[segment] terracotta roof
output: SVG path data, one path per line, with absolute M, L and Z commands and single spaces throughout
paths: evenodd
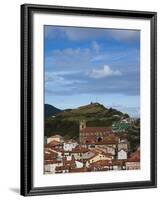
M 46 147 L 44 148 L 57 146 L 59 145 L 63 145 L 63 143 L 53 140 L 54 141 L 52 141 L 44 146 Z
M 110 153 L 104 153 L 102 154 L 108 157 L 112 157 L 114 156 Z
M 44 160 L 51 160 L 55 158 L 56 158 L 56 156 L 51 154 L 45 154 L 44 156 Z
M 89 133 L 100 132 L 104 132 L 111 133 L 112 131 L 111 127 L 87 127 L 79 131 L 82 133 Z
M 68 170 L 69 170 L 70 167 L 68 166 L 56 166 L 55 170 L 57 171 Z
M 64 158 L 63 163 L 63 165 L 66 166 L 75 166 L 76 164 L 75 163 L 75 159 L 73 160 L 74 159 L 70 160 L 65 160 Z
M 129 157 L 128 162 L 140 162 L 140 150 L 139 150 L 135 151 L 135 152 L 131 154 L 130 159 Z
M 104 140 L 102 141 L 94 143 L 97 145 L 103 145 L 112 144 L 116 144 L 119 143 L 115 140 L 108 140 L 110 141 L 106 140 Z
M 112 160 L 112 165 L 124 165 L 124 164 L 126 160 Z
M 104 151 L 103 150 L 98 148 L 93 148 L 95 149 L 90 149 L 91 152 L 96 153 L 103 153 Z
M 81 147 L 77 147 L 73 149 L 72 149 L 71 153 L 85 153 L 89 151 L 89 149 Z
M 51 149 L 50 148 L 46 149 L 45 147 L 44 152 L 46 154 L 58 155 L 57 154 L 57 153 Z
M 100 160 L 95 162 L 94 162 L 89 165 L 92 166 L 97 167 L 108 166 L 110 161 L 108 160 Z
M 97 136 L 90 135 L 92 136 L 87 136 L 86 139 L 85 143 L 88 144 L 95 144 L 97 140 Z
M 57 157 L 57 153 L 52 151 L 53 150 L 47 149 L 45 149 L 44 154 L 44 160 L 51 160 Z
M 49 164 L 53 164 L 60 163 L 62 162 L 55 159 L 51 160 L 46 160 L 44 161 L 45 165 Z

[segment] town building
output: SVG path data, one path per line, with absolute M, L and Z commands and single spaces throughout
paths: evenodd
M 121 150 L 118 150 L 118 152 L 117 156 L 118 154 L 117 159 L 119 160 L 123 160 L 127 159 L 127 150 L 123 149 L 119 149 Z
M 62 162 L 55 159 L 51 159 L 53 160 L 45 160 L 44 166 L 44 170 L 46 174 L 52 174 L 56 172 L 56 169 L 55 171 L 56 167 L 62 166 L 63 165 Z
M 101 140 L 103 140 L 103 138 L 112 133 L 112 131 L 111 127 L 88 127 L 86 126 L 86 122 L 85 120 L 81 120 L 80 123 L 80 133 L 79 137 L 81 145 L 82 144 L 88 144 L 89 142 L 88 140 L 94 139 L 95 142 L 97 142 Z
M 77 145 L 78 147 L 78 143 L 76 141 L 72 140 L 67 140 L 69 141 L 64 141 L 63 146 L 64 151 L 72 151 L 72 149 L 76 148 Z
M 129 170 L 136 170 L 140 169 L 140 150 L 139 149 L 137 150 L 129 156 L 131 157 L 127 159 L 126 164 L 126 169 Z
M 140 169 L 140 148 L 129 156 L 130 148 L 128 138 L 126 133 L 113 133 L 111 127 L 86 127 L 86 120 L 81 120 L 80 123 L 79 142 L 72 139 L 67 140 L 58 134 L 46 139 L 48 143 L 44 145 L 44 170 L 45 174 L 62 173 L 87 172 L 98 171 L 121 170 L 133 170 Z
M 47 144 L 53 141 L 56 141 L 62 143 L 63 141 L 63 137 L 60 135 L 54 135 L 52 136 L 47 138 Z
M 96 153 L 94 156 L 89 159 L 88 160 L 86 164 L 86 166 L 89 166 L 89 164 L 96 162 L 100 160 L 112 160 L 112 156 L 109 154 L 100 153 Z

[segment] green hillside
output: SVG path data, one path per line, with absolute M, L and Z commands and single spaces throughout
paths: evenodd
M 121 112 L 115 109 L 111 108 L 108 109 L 101 104 L 97 103 L 92 103 L 87 105 L 79 107 L 75 109 L 69 109 L 65 110 L 62 112 L 57 114 L 54 118 L 50 117 L 45 120 L 45 135 L 48 137 L 56 133 L 66 137 L 67 138 L 73 138 L 78 139 L 79 135 L 79 121 L 84 118 L 87 122 L 87 126 L 111 126 L 114 121 L 117 121 L 121 119 L 121 118 L 125 118 L 129 117 L 128 115 Z

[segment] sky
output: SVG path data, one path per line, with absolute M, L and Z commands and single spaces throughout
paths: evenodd
M 50 26 L 45 25 L 44 28 L 44 58 L 45 80 L 45 102 L 54 106 L 60 109 L 74 108 L 94 102 L 98 102 L 102 104 L 107 108 L 112 107 L 129 114 L 132 117 L 139 117 L 140 113 L 140 30 L 126 30 L 78 27 Z

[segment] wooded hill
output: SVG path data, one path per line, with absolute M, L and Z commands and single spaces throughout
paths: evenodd
M 59 134 L 68 138 L 71 138 L 78 139 L 79 135 L 79 121 L 83 119 L 87 121 L 87 126 L 107 126 L 105 127 L 111 126 L 114 121 L 118 121 L 122 118 L 126 118 L 129 117 L 128 114 L 123 113 L 115 109 L 111 108 L 108 109 L 101 104 L 97 103 L 93 103 L 79 107 L 75 109 L 68 109 L 59 112 L 53 116 L 47 117 L 45 120 L 45 135 L 48 137 L 54 134 L 55 133 Z

